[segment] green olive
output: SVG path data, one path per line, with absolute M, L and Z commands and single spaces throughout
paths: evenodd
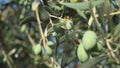
M 95 48 L 95 46 L 97 42 L 97 36 L 95 32 L 88 30 L 90 31 L 86 31 L 84 35 L 83 34 L 82 42 L 84 46 L 85 49 L 88 50 L 92 49 L 94 46 Z
M 78 46 L 77 53 L 78 59 L 82 62 L 88 61 L 86 60 L 89 58 L 87 53 L 84 48 L 82 43 Z

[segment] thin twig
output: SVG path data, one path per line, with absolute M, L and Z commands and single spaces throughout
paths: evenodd
M 61 67 L 52 56 L 51 59 L 51 64 L 52 66 L 50 67 L 55 68 L 59 68 L 57 67 L 61 68 Z
M 46 41 L 43 31 L 41 23 L 42 23 L 40 20 L 39 14 L 38 11 L 38 7 L 35 12 L 36 12 L 36 15 L 39 28 L 39 31 L 41 35 L 43 42 L 43 47 L 46 48 Z
M 5 51 L 1 45 L 0 46 L 3 56 L 4 55 L 5 58 L 6 56 L 7 65 L 8 63 L 9 68 L 13 68 L 12 64 L 8 58 L 8 57 Z
M 88 23 L 89 27 L 90 27 L 93 21 L 94 20 L 92 16 L 90 16 Z M 118 10 L 118 11 L 110 13 L 109 15 L 113 15 L 111 16 L 118 14 L 120 14 L 120 10 Z M 99 15 L 97 14 L 95 14 L 95 17 L 99 17 Z M 107 14 L 102 15 L 105 16 L 107 16 Z
M 111 46 L 110 47 L 109 39 L 106 39 L 106 41 L 107 47 L 111 55 L 115 60 L 117 64 L 120 64 L 120 62 L 116 55 L 114 53 Z
M 54 25 L 51 18 L 49 18 L 49 23 L 53 26 Z
M 63 18 L 59 17 L 53 15 L 49 15 L 50 17 L 58 19 L 62 19 Z
M 95 21 L 95 23 L 99 31 L 105 36 L 104 30 L 102 29 L 100 24 L 96 16 L 95 17 L 96 12 L 96 8 L 94 7 L 92 8 L 90 8 L 90 9 L 92 13 L 92 15 Z
M 90 28 L 92 24 L 94 19 L 93 20 L 92 14 L 89 19 L 88 24 L 89 25 L 88 28 Z
M 118 11 L 110 13 L 109 15 L 113 15 L 111 16 L 118 14 L 120 14 L 120 10 L 118 10 Z M 98 13 L 97 15 L 96 13 L 95 17 L 99 17 Z M 107 16 L 107 14 L 102 15 L 105 16 Z
M 27 36 L 29 40 L 33 47 L 35 44 L 35 42 L 32 38 L 28 32 L 26 32 Z

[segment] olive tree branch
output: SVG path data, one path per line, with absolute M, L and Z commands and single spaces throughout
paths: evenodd
M 91 14 L 92 16 L 95 21 L 95 23 L 99 31 L 105 36 L 104 30 L 102 29 L 100 24 L 96 16 L 95 17 L 96 12 L 96 8 L 94 7 L 89 9 L 91 10 Z M 90 6 L 91 6 L 91 5 L 90 4 Z
M 39 14 L 38 11 L 39 9 L 37 7 L 36 11 L 35 11 L 38 24 L 39 28 L 39 31 L 43 41 L 43 47 L 46 48 L 46 39 L 44 34 L 43 31 L 41 23 L 42 23 L 40 20 Z
M 106 44 L 109 51 L 111 55 L 115 60 L 117 64 L 120 64 L 120 62 L 116 55 L 114 53 L 112 47 L 111 47 L 109 42 L 111 41 L 108 39 L 106 39 Z

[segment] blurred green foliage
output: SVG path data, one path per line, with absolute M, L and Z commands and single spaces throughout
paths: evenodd
M 120 36 L 120 1 L 118 0 L 78 0 L 80 1 L 74 3 L 69 0 L 17 0 L 0 0 L 0 67 L 3 68 L 120 68 Z M 78 48 L 83 42 L 85 43 L 82 39 L 84 33 L 89 30 L 96 32 L 97 38 L 95 46 L 91 48 L 93 49 L 87 50 L 85 50 L 87 57 L 83 63 L 79 59 L 80 57 L 85 58 L 83 53 L 81 53 L 79 49 L 83 49 L 84 51 L 84 45 L 83 43 L 83 48 Z M 39 19 L 41 23 L 38 20 L 37 14 L 36 12 L 38 8 L 38 14 L 40 18 Z M 91 38 L 86 38 L 89 43 L 89 41 L 91 42 L 92 41 L 87 39 L 93 39 Z M 40 28 L 40 23 L 41 24 L 42 28 Z M 42 30 L 43 34 L 39 31 Z M 78 53 L 76 52 L 79 51 Z M 77 56 L 80 55 L 82 56 Z

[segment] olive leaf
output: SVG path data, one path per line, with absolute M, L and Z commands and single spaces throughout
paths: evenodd
M 48 29 L 48 34 L 49 34 L 53 32 L 55 31 L 53 30 L 57 30 L 62 26 L 66 24 L 65 22 L 60 22 L 56 24 Z
M 77 13 L 85 19 L 87 19 L 87 18 L 84 13 L 84 12 L 78 9 L 77 10 L 76 9 Z
M 80 68 L 93 68 L 93 66 L 94 66 L 98 63 L 107 58 L 107 56 L 106 55 L 102 55 L 97 57 L 96 57 L 89 60 L 83 64 L 80 65 Z
M 116 39 L 120 38 L 120 23 L 115 27 L 114 28 L 112 33 L 114 40 L 118 40 Z
M 33 46 L 33 49 L 32 47 L 34 54 L 38 55 L 41 51 L 42 48 L 40 44 L 35 45 L 37 46 Z
M 52 53 L 52 49 L 48 46 L 47 45 L 45 49 L 47 53 L 47 54 L 51 55 Z
M 83 12 L 82 11 L 82 10 L 86 10 L 91 8 L 94 7 L 98 6 L 103 3 L 103 0 L 96 0 L 98 1 L 85 2 L 71 3 L 61 3 L 64 5 L 69 8 L 76 10 L 78 14 L 84 18 L 85 19 L 87 19 Z
M 51 41 L 48 41 L 47 44 L 49 46 L 51 46 L 55 44 Z
M 103 3 L 103 0 L 96 0 L 98 1 L 85 2 L 72 3 L 60 3 L 70 8 L 77 10 L 77 9 L 82 10 L 86 10 L 90 8 L 90 6 L 91 4 L 91 7 L 95 7 Z
M 32 10 L 35 11 L 39 5 L 41 3 L 34 1 L 32 4 Z
M 21 32 L 25 32 L 26 28 L 27 30 L 27 25 L 25 24 L 23 24 L 20 29 Z

